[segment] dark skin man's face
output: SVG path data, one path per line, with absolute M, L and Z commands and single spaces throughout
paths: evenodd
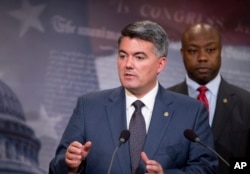
M 182 47 L 181 52 L 186 70 L 189 77 L 200 85 L 204 85 L 215 78 L 219 71 L 221 64 L 221 44 L 220 37 L 217 30 L 206 25 L 205 26 L 201 25 L 196 25 L 198 26 L 193 27 L 186 32 L 182 38 Z

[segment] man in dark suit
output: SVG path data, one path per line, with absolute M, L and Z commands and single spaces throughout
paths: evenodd
M 50 164 L 49 173 L 53 174 L 72 173 L 77 173 L 84 172 L 88 174 L 105 174 L 110 169 L 112 174 L 158 173 L 156 174 L 170 173 L 179 174 L 184 173 L 197 174 L 214 173 L 217 167 L 218 161 L 215 155 L 197 143 L 193 143 L 187 140 L 183 135 L 184 129 L 193 129 L 209 146 L 213 147 L 213 141 L 212 132 L 209 126 L 208 119 L 208 113 L 203 104 L 196 100 L 186 96 L 167 91 L 160 85 L 157 79 L 158 74 L 165 68 L 168 48 L 168 39 L 166 34 L 162 27 L 155 23 L 150 21 L 140 21 L 128 25 L 122 30 L 121 35 L 118 41 L 118 57 L 117 61 L 119 76 L 122 86 L 114 89 L 107 90 L 85 95 L 79 98 L 75 109 L 61 140 L 54 157 Z M 110 165 L 111 157 L 119 142 L 119 135 L 121 131 L 129 128 L 131 135 L 128 141 L 120 146 L 114 158 L 113 165 Z M 140 110 L 140 114 L 133 114 L 136 107 L 133 106 L 135 101 L 143 102 L 143 106 Z M 139 128 L 143 128 L 146 135 L 145 140 L 140 144 L 141 136 L 135 139 L 136 135 L 139 131 Z M 135 126 L 138 132 L 133 131 L 131 124 L 135 124 L 136 118 L 144 122 L 139 125 Z M 132 148 L 134 140 L 136 146 L 141 145 L 139 152 L 130 153 L 138 147 Z M 135 155 L 139 155 L 138 161 L 135 161 Z
M 215 143 L 215 148 L 218 153 L 228 161 L 234 157 L 250 157 L 250 93 L 247 91 L 226 82 L 222 77 L 219 72 L 221 65 L 221 52 L 222 48 L 221 41 L 221 37 L 219 31 L 214 27 L 210 25 L 202 23 L 193 25 L 184 32 L 181 39 L 182 45 L 181 52 L 185 68 L 187 72 L 186 79 L 179 84 L 168 88 L 173 91 L 191 96 L 191 97 L 196 98 L 198 94 L 197 88 L 200 86 L 205 86 L 209 89 L 206 91 L 206 95 L 209 105 L 209 122 L 212 127 Z M 223 161 L 219 161 L 218 174 L 225 174 L 229 173 L 229 168 Z

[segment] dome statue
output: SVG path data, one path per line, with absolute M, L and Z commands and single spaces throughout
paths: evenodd
M 21 104 L 15 94 L 7 84 L 0 80 L 0 174 L 12 173 L 13 174 L 44 174 L 45 172 L 39 168 L 38 156 L 41 146 L 40 141 L 36 137 L 33 130 L 29 127 L 26 123 L 24 112 Z

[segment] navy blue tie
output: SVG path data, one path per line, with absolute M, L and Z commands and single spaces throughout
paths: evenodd
M 130 146 L 130 153 L 131 159 L 132 173 L 135 174 L 138 167 L 142 150 L 143 150 L 144 142 L 146 135 L 146 127 L 144 118 L 142 114 L 141 109 L 144 105 L 144 103 L 139 100 L 136 100 L 133 104 L 133 105 L 135 108 L 135 110 L 130 121 L 129 129 L 130 133 L 130 138 L 129 142 Z

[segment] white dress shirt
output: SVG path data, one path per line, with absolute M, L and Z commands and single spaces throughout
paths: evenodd
M 206 96 L 208 100 L 209 104 L 209 123 L 211 127 L 212 125 L 216 105 L 218 90 L 219 90 L 219 86 L 221 81 L 221 77 L 219 73 L 218 74 L 212 81 L 211 81 L 205 85 L 208 89 L 206 92 Z M 197 97 L 199 93 L 197 90 L 197 88 L 201 86 L 202 85 L 200 85 L 191 79 L 186 75 L 186 81 L 188 88 L 188 94 L 190 97 L 197 98 Z
M 132 105 L 134 101 L 139 100 L 141 100 L 144 104 L 145 105 L 142 109 L 142 114 L 144 118 L 146 126 L 146 132 L 148 132 L 149 127 L 152 114 L 154 106 L 155 98 L 157 94 L 159 86 L 158 82 L 157 82 L 155 87 L 144 96 L 142 98 L 138 99 L 132 94 L 127 90 L 125 88 L 126 100 L 126 110 L 127 126 L 128 130 L 129 128 L 129 124 L 133 113 L 135 109 L 133 105 Z

